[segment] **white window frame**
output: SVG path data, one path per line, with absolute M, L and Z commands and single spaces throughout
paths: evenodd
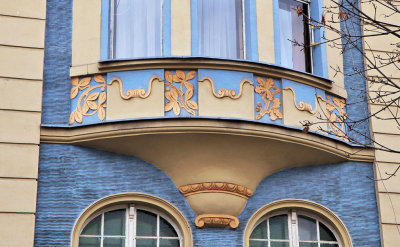
M 119 58 L 115 58 L 115 30 L 116 29 L 115 24 L 115 1 L 118 1 L 116 0 L 110 0 L 110 10 L 109 17 L 110 15 L 109 28 L 109 58 L 112 59 L 117 59 Z M 160 27 L 161 32 L 160 36 L 161 56 L 164 56 L 163 38 L 164 28 L 163 22 L 164 20 L 164 0 L 161 0 L 161 6 L 160 4 L 161 12 L 161 29 Z
M 255 239 L 249 238 L 249 241 L 253 240 L 254 241 L 259 241 L 268 242 L 269 247 L 271 240 L 276 241 L 289 242 L 289 247 L 299 247 L 299 242 L 306 242 L 313 243 L 318 242 L 318 247 L 320 247 L 320 244 L 327 243 L 334 244 L 338 244 L 339 247 L 343 247 L 343 246 L 339 237 L 335 230 L 325 221 L 319 217 L 313 214 L 297 209 L 292 209 L 288 210 L 283 210 L 275 211 L 264 216 L 255 224 L 251 232 L 252 233 L 257 226 L 262 222 L 267 221 L 268 227 L 267 229 L 268 233 L 268 239 Z M 317 241 L 305 241 L 303 240 L 299 241 L 298 232 L 298 215 L 308 217 L 312 219 L 316 220 L 317 233 L 317 237 L 318 237 Z M 269 238 L 270 234 L 270 230 L 269 221 L 270 218 L 279 215 L 288 215 L 288 236 L 289 240 L 271 239 Z M 321 223 L 329 229 L 334 235 L 337 241 L 336 242 L 328 241 L 321 241 L 320 238 L 319 227 L 319 223 Z
M 79 237 L 95 237 L 100 238 L 101 242 L 101 247 L 103 246 L 104 237 L 113 238 L 125 238 L 125 247 L 136 247 L 136 239 L 157 239 L 157 246 L 161 245 L 160 244 L 160 239 L 179 239 L 179 246 L 183 247 L 183 238 L 180 232 L 178 227 L 172 219 L 162 212 L 149 207 L 145 207 L 140 205 L 130 204 L 126 205 L 125 204 L 121 205 L 118 205 L 106 208 L 89 217 L 83 225 L 79 233 Z M 104 235 L 104 214 L 111 211 L 117 210 L 119 209 L 125 209 L 125 236 L 110 235 Z M 137 209 L 152 213 L 157 215 L 157 236 L 136 236 L 137 222 Z M 101 235 L 82 235 L 81 233 L 90 222 L 101 214 Z M 175 231 L 178 235 L 178 237 L 160 237 L 159 233 L 160 227 L 160 217 L 166 220 L 170 224 L 171 224 Z

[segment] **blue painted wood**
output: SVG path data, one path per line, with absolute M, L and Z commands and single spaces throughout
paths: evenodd
M 163 56 L 171 56 L 171 0 L 163 0 Z
M 110 34 L 109 30 L 110 26 L 110 0 L 102 0 L 101 5 L 101 60 L 105 60 L 110 58 Z

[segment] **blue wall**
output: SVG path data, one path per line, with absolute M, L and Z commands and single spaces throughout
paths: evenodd
M 238 230 L 209 228 L 203 229 L 196 229 L 194 222 L 195 216 L 183 197 L 166 174 L 154 166 L 136 158 L 97 150 L 70 145 L 56 144 L 41 144 L 35 237 L 35 246 L 69 246 L 71 230 L 75 221 L 85 208 L 95 201 L 108 195 L 124 192 L 141 192 L 158 196 L 174 204 L 185 216 L 191 225 L 194 239 L 194 246 L 242 246 L 244 229 L 250 216 L 263 205 L 276 200 L 287 198 L 307 199 L 324 205 L 335 212 L 343 221 L 349 229 L 354 245 L 358 247 L 367 246 L 379 246 L 379 227 L 375 196 L 374 183 L 365 176 L 373 176 L 372 164 L 366 163 L 349 162 L 345 163 L 288 169 L 271 175 L 262 181 L 239 218 L 240 222 Z

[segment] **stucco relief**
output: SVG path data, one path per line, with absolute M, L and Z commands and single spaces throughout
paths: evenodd
M 161 82 L 162 82 L 162 79 L 158 76 L 153 76 L 149 81 L 147 94 L 146 91 L 144 88 L 132 89 L 128 89 L 124 95 L 123 90 L 123 82 L 119 78 L 115 78 L 110 81 L 109 85 L 111 85 L 115 82 L 117 82 L 119 86 L 121 99 L 128 100 L 132 98 L 139 98 L 143 99 L 148 98 L 151 93 L 152 89 L 152 85 L 153 81 L 157 80 Z
M 212 79 L 208 77 L 205 77 L 200 80 L 199 81 L 199 82 L 203 82 L 207 81 L 210 83 L 211 89 L 212 94 L 217 98 L 221 98 L 228 97 L 235 100 L 240 98 L 242 96 L 243 90 L 243 85 L 246 83 L 253 85 L 253 84 L 250 80 L 246 79 L 244 79 L 240 82 L 239 91 L 237 95 L 236 96 L 236 91 L 232 89 L 222 89 L 224 88 L 218 89 L 218 91 L 216 94 L 214 83 Z
M 257 77 L 257 82 L 259 85 L 255 87 L 255 92 L 261 96 L 263 102 L 257 102 L 256 108 L 256 112 L 260 112 L 256 116 L 256 120 L 260 120 L 264 115 L 269 115 L 270 119 L 274 121 L 275 120 L 283 118 L 283 114 L 280 110 L 281 102 L 279 98 L 275 96 L 283 90 L 277 88 L 272 78 L 267 78 L 265 81 L 262 77 Z M 272 102 L 272 107 L 271 105 Z

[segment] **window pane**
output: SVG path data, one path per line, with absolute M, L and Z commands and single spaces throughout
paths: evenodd
M 250 240 L 250 247 L 268 247 L 268 241 L 258 241 Z
M 112 211 L 104 213 L 104 235 L 125 235 L 125 219 L 126 209 L 121 209 L 119 210 Z
M 317 236 L 317 232 L 316 221 L 313 219 L 303 216 L 298 216 L 298 224 L 299 240 L 318 240 Z
M 180 245 L 179 240 L 177 239 L 160 239 L 160 247 L 179 247 Z
M 137 239 L 136 242 L 136 247 L 157 247 L 157 240 L 155 239 Z
M 250 238 L 255 239 L 268 239 L 267 225 L 267 221 L 263 221 L 255 228 L 251 234 Z
M 199 55 L 206 56 L 229 58 L 243 58 L 243 27 L 242 4 L 242 0 L 198 0 L 198 23 Z
M 137 236 L 157 236 L 157 215 L 154 214 L 146 211 L 138 210 L 137 211 Z
M 330 244 L 326 243 L 322 243 L 321 242 L 320 247 L 339 247 L 339 245 L 337 244 Z
M 289 245 L 290 247 L 289 242 L 285 242 L 271 241 L 271 247 L 289 247 Z
M 83 230 L 81 234 L 82 235 L 100 235 L 101 233 L 101 219 L 102 215 L 99 215 L 87 224 Z
M 100 238 L 94 237 L 80 237 L 79 240 L 79 247 L 100 247 Z
M 115 0 L 115 14 L 114 23 L 115 29 L 114 58 L 131 58 L 146 57 L 161 56 L 161 21 L 162 17 L 161 8 L 161 0 Z
M 321 223 L 319 223 L 320 239 L 322 241 L 337 241 L 334 235 L 326 226 Z
M 280 216 L 275 216 L 270 218 L 269 220 L 270 232 L 270 238 L 273 239 L 288 239 L 288 216 L 286 215 L 278 215 Z
M 160 218 L 160 236 L 165 237 L 178 237 L 178 236 L 175 230 L 171 224 L 161 217 Z
M 279 15 L 280 35 L 281 57 L 281 64 L 287 67 L 303 71 L 306 71 L 305 58 L 305 50 L 302 46 L 298 46 L 294 45 L 293 41 L 295 41 L 299 44 L 304 44 L 304 18 L 301 14 L 300 17 L 296 12 L 296 8 L 303 8 L 303 11 L 306 11 L 307 5 L 303 6 L 303 4 L 297 1 L 291 0 L 279 0 Z
M 308 243 L 300 242 L 300 243 L 299 247 L 318 247 L 318 243 Z
M 125 239 L 123 238 L 109 238 L 105 237 L 103 241 L 103 247 L 125 247 Z

